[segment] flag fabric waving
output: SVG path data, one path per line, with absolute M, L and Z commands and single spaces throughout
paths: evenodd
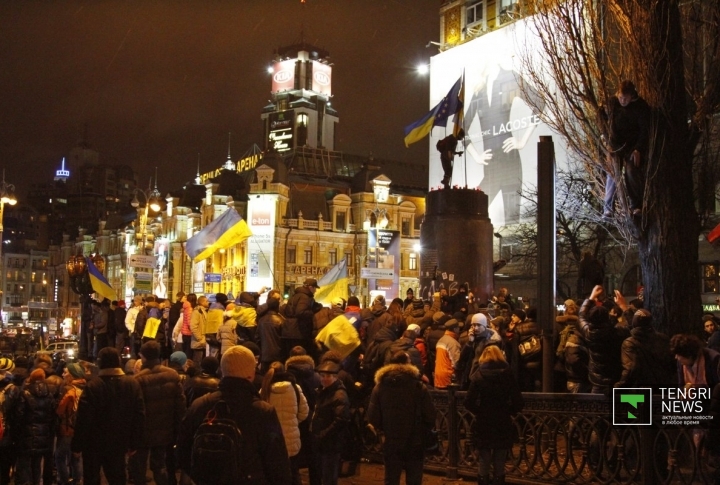
M 434 126 L 440 126 L 445 127 L 450 115 L 459 115 L 461 119 L 463 109 L 462 94 L 464 83 L 464 79 L 462 75 L 456 82 L 446 96 L 432 110 L 419 120 L 405 127 L 405 145 L 407 146 L 418 141 L 428 135 Z M 458 116 L 455 117 L 457 123 Z
M 464 129 L 464 96 L 465 92 L 464 85 L 464 72 L 463 72 L 460 90 L 459 91 L 457 100 L 458 104 L 455 109 L 454 113 L 455 113 L 453 120 L 454 122 L 453 133 L 457 138 L 461 129 L 465 130 Z
M 234 208 L 229 208 L 199 232 L 189 239 L 186 244 L 186 251 L 193 261 L 196 262 L 207 258 L 219 249 L 227 249 L 235 245 L 240 243 L 250 237 L 252 233 L 246 223 Z
M 117 301 L 117 296 L 115 290 L 112 288 L 107 280 L 93 263 L 91 258 L 87 257 L 86 262 L 88 273 L 93 290 L 99 295 L 112 301 Z
M 348 285 L 349 283 L 346 258 L 344 258 L 330 269 L 323 277 L 318 280 L 318 286 L 320 287 L 316 292 L 314 296 L 316 302 L 330 304 L 334 298 L 340 297 L 346 300 L 348 299 Z

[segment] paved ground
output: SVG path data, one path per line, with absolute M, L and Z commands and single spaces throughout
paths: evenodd
M 351 477 L 344 477 L 339 479 L 339 484 L 344 485 L 357 485 L 382 484 L 384 477 L 384 468 L 381 464 L 371 463 L 360 463 L 355 475 Z M 473 483 L 469 481 L 455 480 L 450 480 L 441 475 L 426 473 L 423 476 L 423 484 L 434 485 L 453 483 Z M 301 474 L 303 478 L 303 483 L 308 484 L 307 470 L 301 470 Z M 404 474 L 400 482 L 404 484 Z

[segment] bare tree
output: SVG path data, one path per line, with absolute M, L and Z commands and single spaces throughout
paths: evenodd
M 720 106 L 720 38 L 719 33 L 720 7 L 717 1 L 688 1 L 681 6 L 677 0 L 527 0 L 528 8 L 535 13 L 531 25 L 540 41 L 540 55 L 529 51 L 522 54 L 523 77 L 539 95 L 549 113 L 546 120 L 564 139 L 569 148 L 584 166 L 599 195 L 604 191 L 605 173 L 612 173 L 617 182 L 620 210 L 615 217 L 617 226 L 632 234 L 637 243 L 644 282 L 646 303 L 661 329 L 672 333 L 693 330 L 699 320 L 701 308 L 697 272 L 697 238 L 701 224 L 695 207 L 694 172 L 702 162 L 694 157 L 698 146 L 708 139 L 709 121 Z M 653 110 L 649 153 L 645 155 L 646 178 L 641 221 L 635 221 L 629 216 L 621 173 L 607 146 L 610 132 L 606 104 L 624 79 L 632 79 Z

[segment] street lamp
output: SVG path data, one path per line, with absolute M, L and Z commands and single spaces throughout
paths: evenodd
M 149 185 L 147 191 L 137 188 L 134 189 L 134 197 L 131 203 L 132 207 L 136 209 L 140 206 L 140 202 L 138 198 L 138 194 L 143 194 L 145 201 L 144 214 L 140 221 L 140 230 L 142 241 L 142 254 L 145 254 L 147 246 L 147 225 L 149 210 L 150 208 L 155 212 L 161 211 L 161 195 L 157 187 L 157 166 L 156 168 L 155 184 L 152 190 Z
M 18 202 L 14 194 L 15 185 L 6 183 L 5 178 L 5 171 L 3 168 L 3 174 L 2 183 L 0 183 L 0 271 L 4 271 L 4 267 L 2 263 L 3 226 L 4 210 L 5 203 L 13 206 Z M 4 326 L 4 319 L 2 319 L 2 309 L 4 294 L 2 290 L 0 290 L 0 320 Z

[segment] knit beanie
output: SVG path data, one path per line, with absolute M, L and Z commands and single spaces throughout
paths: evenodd
M 473 315 L 472 314 L 472 318 L 471 323 L 474 325 L 479 325 L 487 329 L 488 325 L 487 318 L 483 313 L 477 313 Z
M 250 349 L 241 345 L 236 345 L 227 350 L 222 356 L 220 364 L 223 377 L 236 377 L 245 379 L 252 382 L 255 376 L 256 362 L 255 357 Z
M 81 364 L 77 363 L 70 363 L 66 365 L 68 371 L 74 378 L 79 379 L 85 379 L 86 377 L 84 368 Z
M 632 320 L 632 327 L 650 327 L 652 322 L 652 317 L 651 313 L 647 310 L 643 309 L 638 309 L 634 314 Z
M 45 380 L 45 372 L 41 369 L 34 369 L 36 370 L 32 371 L 26 382 L 29 384 L 37 381 L 41 381 Z
M 11 372 L 14 370 L 15 366 L 14 362 L 11 359 L 7 358 L 0 358 L 0 373 Z
M 419 325 L 413 323 L 407 326 L 406 330 L 414 332 L 416 336 L 419 335 L 421 329 Z
M 180 351 L 175 351 L 177 352 L 173 352 L 170 356 L 170 362 L 175 364 L 181 367 L 185 365 L 187 361 L 187 356 L 184 352 Z

